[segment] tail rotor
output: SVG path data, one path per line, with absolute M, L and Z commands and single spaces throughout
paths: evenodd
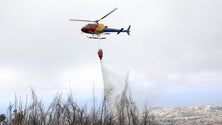
M 131 25 L 129 25 L 128 29 L 126 31 L 128 35 L 130 35 L 130 31 Z

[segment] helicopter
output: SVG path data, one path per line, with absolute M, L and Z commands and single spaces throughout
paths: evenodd
M 91 34 L 93 36 L 88 36 L 89 38 L 94 39 L 107 39 L 104 37 L 99 37 L 103 34 L 108 35 L 112 32 L 114 32 L 118 34 L 122 32 L 126 32 L 129 36 L 130 35 L 130 31 L 131 25 L 129 25 L 129 26 L 125 31 L 124 28 L 117 29 L 113 28 L 109 28 L 103 24 L 102 24 L 98 22 L 105 18 L 118 9 L 119 8 L 115 8 L 107 14 L 101 18 L 97 20 L 87 20 L 73 19 L 69 19 L 69 21 L 75 21 L 88 22 L 92 22 L 81 28 L 81 30 L 82 32 L 87 34 Z

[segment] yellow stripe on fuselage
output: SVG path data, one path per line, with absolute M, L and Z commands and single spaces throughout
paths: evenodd
M 102 33 L 105 27 L 105 25 L 103 24 L 98 24 L 98 26 L 95 31 L 97 33 Z

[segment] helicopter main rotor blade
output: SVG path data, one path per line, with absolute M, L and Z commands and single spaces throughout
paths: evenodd
M 119 8 L 116 8 L 114 9 L 110 12 L 98 20 L 94 21 L 98 23 L 99 21 L 105 18 L 112 13 L 118 9 Z
M 95 21 L 89 20 L 85 20 L 73 19 L 69 19 L 69 21 L 75 21 L 88 22 L 97 22 Z

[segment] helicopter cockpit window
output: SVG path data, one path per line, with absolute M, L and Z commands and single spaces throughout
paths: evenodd
M 89 27 L 93 27 L 95 25 L 93 24 L 88 24 Z

